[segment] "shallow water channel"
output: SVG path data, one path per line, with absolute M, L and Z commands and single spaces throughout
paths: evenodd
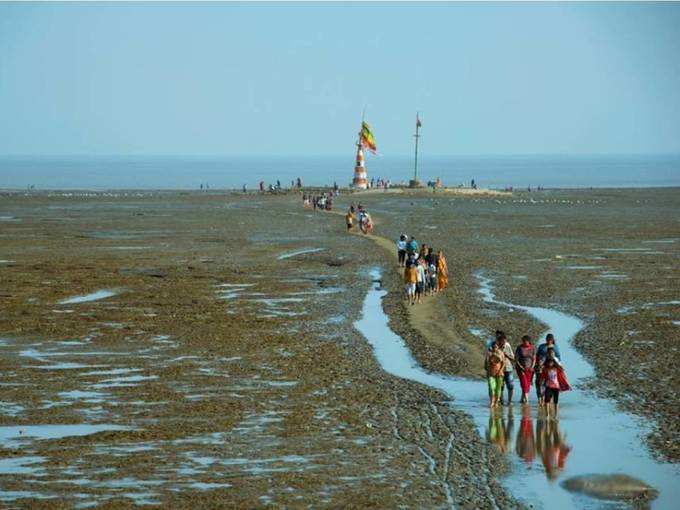
M 639 478 L 659 490 L 659 497 L 651 503 L 654 509 L 675 509 L 680 495 L 680 470 L 671 464 L 658 462 L 653 458 L 642 441 L 646 431 L 640 420 L 617 409 L 612 401 L 599 398 L 592 392 L 578 388 L 585 379 L 593 375 L 593 369 L 571 344 L 571 340 L 584 327 L 579 319 L 551 309 L 519 306 L 496 300 L 491 287 L 491 280 L 478 276 L 483 300 L 490 304 L 521 309 L 547 326 L 557 339 L 568 376 L 575 389 L 561 395 L 559 420 L 548 420 L 537 413 L 535 395 L 531 394 L 529 407 L 518 404 L 494 411 L 489 411 L 486 382 L 428 372 L 417 364 L 403 340 L 390 329 L 381 302 L 386 293 L 377 281 L 381 274 L 377 268 L 370 273 L 376 284 L 368 292 L 363 305 L 362 318 L 354 324 L 374 348 L 375 355 L 384 370 L 391 374 L 436 388 L 453 398 L 452 405 L 472 416 L 481 434 L 509 456 L 513 468 L 511 474 L 501 482 L 517 498 L 535 507 L 557 509 L 586 508 L 621 508 L 621 502 L 599 500 L 568 492 L 559 483 L 573 476 L 594 473 L 608 474 L 623 473 Z M 515 400 L 519 393 L 519 382 L 515 380 Z

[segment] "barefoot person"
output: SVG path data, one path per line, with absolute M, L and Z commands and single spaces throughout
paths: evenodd
M 536 350 L 532 343 L 528 335 L 524 335 L 515 352 L 516 368 L 522 392 L 521 403 L 528 403 L 528 397 L 534 373 L 536 358 Z
M 404 272 L 404 281 L 406 294 L 410 305 L 415 305 L 415 295 L 417 280 L 417 270 L 415 264 L 409 260 L 406 265 Z
M 498 342 L 493 342 L 490 350 L 488 350 L 485 359 L 485 369 L 487 378 L 489 393 L 489 407 L 497 407 L 500 403 L 504 372 L 505 362 L 505 357 L 501 348 Z
M 447 263 L 442 250 L 439 250 L 437 256 L 437 267 L 438 287 L 438 291 L 442 291 L 446 287 L 448 283 L 448 268 Z
M 514 351 L 507 339 L 507 336 L 501 332 L 498 341 L 498 345 L 504 354 L 505 364 L 503 378 L 504 382 L 503 389 L 507 389 L 508 394 L 507 405 L 511 405 L 512 401 L 514 386 L 513 377 L 515 357 L 514 356 Z
M 550 349 L 552 349 L 558 361 L 561 360 L 561 355 L 558 347 L 555 342 L 554 335 L 550 333 L 546 335 L 545 342 L 539 345 L 536 353 L 535 376 L 535 383 L 536 393 L 539 405 L 543 405 L 544 401 L 543 388 L 543 384 L 539 380 L 539 376 Z
M 554 357 L 548 356 L 539 376 L 540 380 L 545 386 L 544 402 L 545 401 L 547 415 L 557 416 L 559 400 L 559 395 L 561 391 L 567 391 L 571 389 L 563 369 L 555 360 Z

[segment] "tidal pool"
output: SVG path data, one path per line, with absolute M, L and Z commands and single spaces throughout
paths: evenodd
M 325 248 L 307 248 L 291 252 L 282 254 L 277 257 L 277 260 L 283 260 L 304 254 L 313 253 L 319 252 L 325 250 Z
M 109 290 L 100 290 L 89 294 L 76 296 L 59 301 L 58 304 L 76 304 L 86 302 L 104 299 L 113 296 L 117 294 L 117 292 Z
M 578 475 L 594 473 L 621 473 L 633 475 L 659 490 L 660 496 L 651 503 L 652 508 L 663 509 L 675 508 L 679 493 L 680 468 L 654 459 L 642 441 L 642 436 L 648 432 L 641 420 L 618 410 L 612 401 L 599 398 L 591 392 L 579 389 L 579 384 L 594 374 L 593 368 L 571 345 L 572 338 L 584 327 L 579 319 L 548 308 L 520 306 L 495 300 L 490 280 L 478 275 L 482 297 L 490 305 L 520 309 L 546 325 L 546 331 L 551 331 L 557 339 L 569 379 L 576 388 L 560 396 L 560 420 L 547 420 L 536 411 L 535 394 L 530 395 L 530 406 L 516 405 L 496 411 L 489 411 L 486 383 L 482 380 L 474 380 L 428 372 L 417 364 L 403 340 L 388 327 L 388 319 L 382 309 L 382 298 L 387 292 L 377 283 L 368 291 L 363 305 L 362 318 L 354 324 L 373 347 L 375 356 L 384 370 L 391 374 L 439 389 L 454 399 L 451 405 L 472 415 L 481 436 L 486 438 L 508 455 L 513 467 L 512 473 L 502 480 L 503 485 L 517 498 L 535 507 L 557 509 L 621 508 L 622 502 L 607 502 L 568 492 L 559 485 L 559 481 Z M 380 270 L 370 272 L 375 282 L 380 276 Z M 515 421 L 520 423 L 515 433 Z

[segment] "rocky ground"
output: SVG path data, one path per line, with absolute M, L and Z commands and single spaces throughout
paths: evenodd
M 519 506 L 496 482 L 507 466 L 502 456 L 479 437 L 469 418 L 451 408 L 440 393 L 383 373 L 363 338 L 352 328 L 370 281 L 366 270 L 374 265 L 390 266 L 383 253 L 358 236 L 346 236 L 339 216 L 303 211 L 295 197 L 232 196 L 179 193 L 131 193 L 123 194 L 50 194 L 0 196 L 0 447 L 0 502 L 9 508 L 116 507 L 154 505 L 165 508 L 286 506 L 511 508 Z M 455 305 L 474 311 L 474 289 L 454 290 L 443 304 L 464 296 L 471 303 Z M 469 266 L 457 264 L 456 277 L 470 279 Z M 397 219 L 385 214 L 385 228 L 394 230 Z M 475 364 L 461 358 L 451 371 Z M 387 306 L 400 307 L 398 298 L 389 297 Z M 485 318 L 470 311 L 470 321 Z

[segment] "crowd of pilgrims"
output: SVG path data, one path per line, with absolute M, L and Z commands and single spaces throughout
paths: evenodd
M 433 294 L 443 290 L 448 284 L 448 267 L 443 251 L 439 250 L 435 253 L 434 248 L 425 244 L 419 245 L 415 237 L 402 234 L 397 241 L 397 254 L 399 267 L 403 268 L 405 295 L 409 305 L 421 304 L 424 296 Z
M 571 388 L 566 377 L 560 352 L 552 334 L 546 334 L 545 342 L 536 347 L 528 335 L 524 335 L 516 349 L 513 349 L 503 331 L 497 330 L 493 339 L 487 343 L 487 352 L 485 358 L 485 367 L 488 384 L 490 408 L 503 404 L 512 405 L 514 386 L 514 372 L 519 379 L 522 395 L 519 402 L 526 404 L 533 382 L 539 406 L 545 406 L 547 414 L 557 415 L 560 392 L 570 390 Z M 503 402 L 503 393 L 507 389 L 507 400 Z

